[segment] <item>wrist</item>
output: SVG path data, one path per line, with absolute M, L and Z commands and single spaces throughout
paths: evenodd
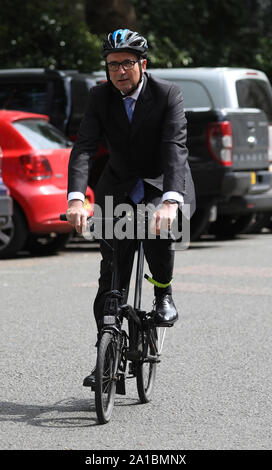
M 71 207 L 83 207 L 83 202 L 79 199 L 72 199 L 74 200 L 70 200 L 68 203 L 68 205 L 69 209 Z

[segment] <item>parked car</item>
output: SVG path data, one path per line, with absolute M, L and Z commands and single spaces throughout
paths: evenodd
M 13 255 L 23 248 L 32 253 L 47 254 L 57 251 L 65 245 L 72 231 L 72 226 L 59 220 L 59 214 L 65 212 L 67 207 L 67 181 L 68 161 L 71 149 L 71 142 L 56 128 L 50 124 L 48 116 L 18 111 L 0 110 L 0 145 L 3 151 L 2 162 L 2 179 L 8 187 L 13 201 L 12 227 L 7 245 L 0 252 L 1 257 L 8 257 Z M 90 204 L 94 200 L 93 191 L 88 187 L 87 200 Z
M 72 141 L 76 141 L 79 126 L 82 119 L 90 88 L 101 82 L 106 80 L 105 74 L 100 77 L 93 77 L 92 74 L 80 73 L 76 70 L 52 70 L 41 68 L 29 69 L 4 69 L 0 70 L 0 109 L 12 109 L 48 115 L 50 123 L 56 127 L 61 131 Z M 105 145 L 105 142 L 101 141 L 98 149 L 89 185 L 93 188 L 100 175 L 108 156 L 108 152 Z
M 9 190 L 3 181 L 1 176 L 2 172 L 1 168 L 2 160 L 2 151 L 0 147 L 0 252 L 5 249 L 9 242 L 11 234 L 12 226 L 12 201 Z

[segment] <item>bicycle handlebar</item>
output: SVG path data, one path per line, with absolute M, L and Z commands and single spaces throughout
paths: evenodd
M 95 222 L 96 221 L 112 221 L 116 222 L 126 217 L 127 216 L 121 215 L 123 216 L 107 217 L 99 217 L 89 216 L 88 215 L 87 220 L 91 220 L 90 219 Z M 62 221 L 68 221 L 65 213 L 61 214 L 60 213 L 59 219 Z M 148 214 L 145 214 L 145 220 L 148 221 L 149 221 Z

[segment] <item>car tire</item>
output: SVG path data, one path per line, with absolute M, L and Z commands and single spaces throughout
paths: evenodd
M 261 233 L 263 228 L 270 228 L 271 230 L 271 213 L 256 213 L 254 218 L 251 224 L 247 230 L 246 232 L 252 234 L 256 234 Z
M 218 239 L 225 239 L 234 238 L 236 235 L 246 233 L 247 229 L 249 228 L 251 224 L 254 219 L 254 214 L 246 214 L 244 215 L 219 215 L 216 221 L 211 223 L 209 229 L 209 234 L 215 235 Z
M 39 235 L 31 234 L 29 236 L 24 247 L 30 254 L 43 256 L 54 254 L 58 251 L 62 249 L 71 238 L 71 233 L 56 233 L 52 233 Z
M 13 214 L 11 219 L 11 223 L 5 227 L 0 229 L 0 259 L 10 258 L 16 255 L 16 254 L 24 245 L 28 235 L 28 227 L 23 213 L 18 205 L 14 202 Z

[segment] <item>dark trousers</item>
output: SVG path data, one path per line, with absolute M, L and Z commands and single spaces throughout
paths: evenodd
M 161 239 L 158 237 L 155 239 L 144 239 L 143 244 L 144 252 L 147 263 L 153 279 L 160 283 L 165 284 L 169 283 L 173 277 L 174 259 L 174 251 L 172 248 L 172 241 L 167 239 Z M 112 240 L 106 240 L 107 244 L 101 240 L 100 247 L 102 258 L 100 268 L 99 288 L 94 303 L 94 314 L 98 329 L 102 327 L 103 312 L 106 295 L 111 289 L 111 282 L 113 269 L 112 256 Z M 124 239 L 117 241 L 118 259 L 117 261 L 119 274 L 118 284 L 119 290 L 128 288 L 132 271 L 135 252 L 137 245 L 137 239 Z M 160 203 L 161 197 L 161 193 L 155 188 L 149 185 L 145 185 L 145 203 L 152 203 L 155 207 Z M 171 294 L 172 290 L 171 285 L 166 287 L 160 287 L 154 286 L 154 295 L 158 296 L 166 293 Z

